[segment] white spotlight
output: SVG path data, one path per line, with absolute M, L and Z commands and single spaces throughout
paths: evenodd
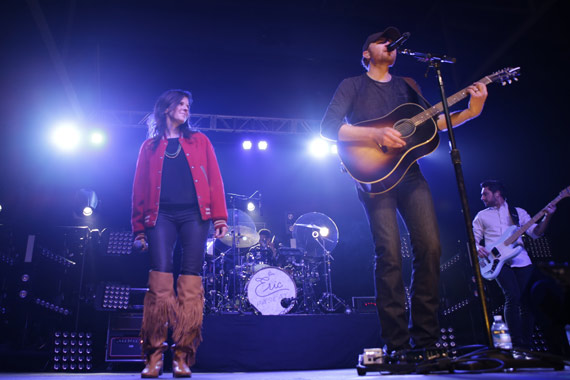
M 251 212 L 255 210 L 256 207 L 254 203 L 252 202 L 248 202 L 247 206 L 247 210 Z
M 51 135 L 51 142 L 57 147 L 61 150 L 69 152 L 75 150 L 78 146 L 81 139 L 81 135 L 79 131 L 76 126 L 71 123 L 67 123 L 61 125 L 54 129 Z
M 313 156 L 320 158 L 324 157 L 327 153 L 328 153 L 329 149 L 327 141 L 324 140 L 320 138 L 316 138 L 311 142 L 310 147 L 310 151 Z
M 321 236 L 326 237 L 328 236 L 330 232 L 329 228 L 325 227 L 321 227 L 320 230 L 320 232 Z
M 105 135 L 102 131 L 96 130 L 91 132 L 90 137 L 90 141 L 92 145 L 97 146 L 102 146 L 106 140 Z
M 258 149 L 261 150 L 265 150 L 268 148 L 268 144 L 267 141 L 263 140 L 262 140 L 258 142 Z
M 249 140 L 244 140 L 242 144 L 242 148 L 245 150 L 250 150 L 252 147 L 252 142 Z

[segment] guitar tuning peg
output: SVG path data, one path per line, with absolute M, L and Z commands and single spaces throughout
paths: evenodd
M 516 77 L 513 78 L 514 81 L 518 81 L 519 79 Z
M 502 86 L 506 86 L 507 82 L 506 84 L 506 81 L 502 81 L 501 84 Z
M 512 82 L 513 81 L 509 79 L 508 82 L 508 84 L 511 84 Z

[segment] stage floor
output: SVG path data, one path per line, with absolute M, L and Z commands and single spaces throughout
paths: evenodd
M 394 379 L 421 379 L 440 380 L 461 379 L 465 380 L 476 379 L 515 379 L 519 380 L 540 379 L 552 379 L 557 380 L 570 379 L 570 367 L 563 371 L 542 370 L 524 371 L 520 370 L 515 372 L 503 373 L 463 374 L 441 374 L 419 375 L 414 374 L 404 375 L 382 375 L 377 372 L 372 372 L 359 377 L 355 369 L 345 369 L 310 371 L 251 372 L 213 373 L 204 373 L 194 372 L 192 379 L 209 380 L 315 380 L 351 380 L 371 378 Z M 89 380 L 110 379 L 115 380 L 140 379 L 140 373 L 87 373 L 83 374 L 73 373 L 18 373 L 0 374 L 0 379 L 34 380 L 41 379 L 50 379 Z M 166 379 L 173 378 L 171 373 L 165 373 L 159 378 Z

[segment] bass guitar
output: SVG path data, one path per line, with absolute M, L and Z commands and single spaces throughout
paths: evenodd
M 362 190 L 367 193 L 378 194 L 388 191 L 399 183 L 411 165 L 420 158 L 433 152 L 439 145 L 438 129 L 434 118 L 444 110 L 441 102 L 426 110 L 419 105 L 412 103 L 403 104 L 381 118 L 361 122 L 354 125 L 378 128 L 390 127 L 398 130 L 407 144 L 402 148 L 389 148 L 379 145 L 372 141 L 337 141 L 338 153 L 346 170 L 357 182 Z M 486 84 L 498 82 L 504 85 L 513 81 L 519 75 L 520 67 L 515 68 L 506 68 L 483 78 L 479 82 Z M 447 98 L 448 105 L 452 106 L 469 95 L 466 87 L 464 89 Z
M 517 243 L 518 239 L 535 223 L 547 212 L 543 209 L 521 227 L 514 226 L 510 226 L 496 242 L 485 247 L 490 254 L 484 258 L 479 258 L 480 269 L 482 277 L 488 280 L 493 280 L 498 276 L 505 262 L 517 256 L 523 250 L 523 246 Z M 560 193 L 551 203 L 555 204 L 564 198 L 570 196 L 570 186 L 561 191 Z

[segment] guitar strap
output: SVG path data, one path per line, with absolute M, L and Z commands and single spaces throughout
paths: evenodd
M 516 208 L 510 205 L 508 205 L 509 213 L 514 224 L 518 227 L 520 227 L 519 216 L 517 211 Z
M 423 96 L 419 87 L 415 81 L 412 78 L 408 77 L 402 77 L 404 80 L 416 93 L 425 103 L 428 107 L 431 107 L 431 103 Z

